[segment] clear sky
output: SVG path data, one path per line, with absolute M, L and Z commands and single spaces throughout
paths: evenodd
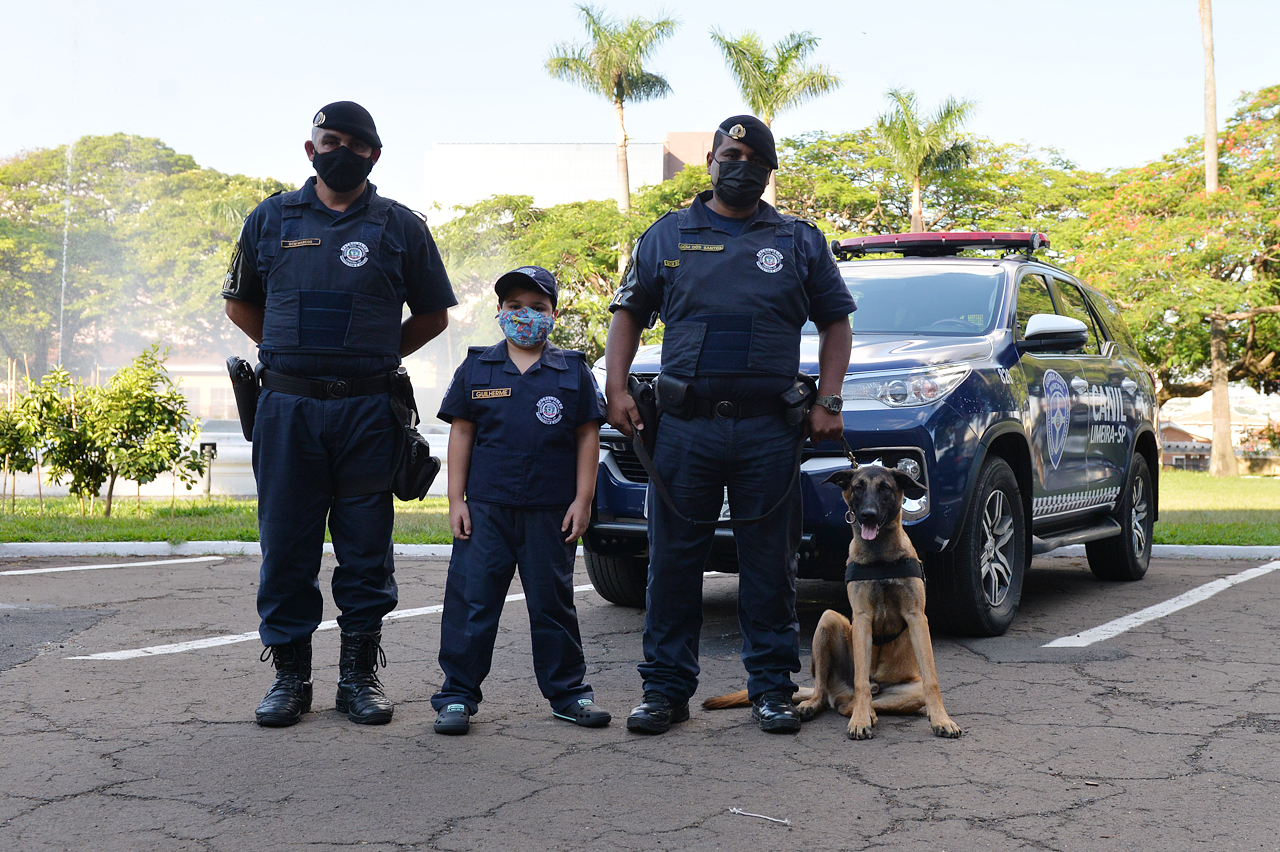
M 66 0 L 0 0 L 6 34 L 0 95 L 0 158 L 92 133 L 125 132 L 156 137 L 207 167 L 297 182 L 311 173 L 302 150 L 313 113 L 326 102 L 352 98 L 372 110 L 386 149 L 372 177 L 385 195 L 422 205 L 424 153 L 436 142 L 614 141 L 614 117 L 608 102 L 548 77 L 542 66 L 553 44 L 586 38 L 573 3 L 541 0 L 420 0 L 416 2 L 297 2 L 214 0 L 205 3 Z M 1051 0 L 886 3 L 844 2 L 684 2 L 680 4 L 610 0 L 596 4 L 618 15 L 675 16 L 682 25 L 651 62 L 673 85 L 673 96 L 627 108 L 628 132 L 634 141 L 660 141 L 667 131 L 707 130 L 745 107 L 707 33 L 714 26 L 734 35 L 751 28 L 771 42 L 791 31 L 809 30 L 822 39 L 815 57 L 844 78 L 842 89 L 781 116 L 774 125 L 779 137 L 814 130 L 837 132 L 866 127 L 885 107 L 888 87 L 914 89 L 928 108 L 950 94 L 975 99 L 980 109 L 968 129 L 996 140 L 1055 147 L 1078 164 L 1096 169 L 1134 165 L 1157 157 L 1203 129 L 1203 65 L 1196 0 Z M 1275 0 L 1214 0 L 1219 120 L 1226 120 L 1239 93 L 1280 82 L 1280 3 Z

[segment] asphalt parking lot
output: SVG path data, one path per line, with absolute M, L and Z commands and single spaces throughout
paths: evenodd
M 272 677 L 259 655 L 253 604 L 258 562 L 248 557 L 167 560 L 65 558 L 0 560 L 0 785 L 0 850 L 204 850 L 449 849 L 637 850 L 798 848 L 952 850 L 1280 850 L 1280 571 L 1253 571 L 1265 563 L 1156 559 L 1144 582 L 1099 584 L 1080 558 L 1040 560 L 1027 579 L 1021 615 L 1006 637 L 979 641 L 935 635 L 935 652 L 947 711 L 966 731 L 958 741 L 934 738 L 924 717 L 882 717 L 874 739 L 855 743 L 844 738 L 845 720 L 829 712 L 790 737 L 762 734 L 742 710 L 702 712 L 661 738 L 627 734 L 621 719 L 640 696 L 636 672 L 643 613 L 611 606 L 585 587 L 577 596 L 591 683 L 616 721 L 600 731 L 554 721 L 534 685 L 523 601 L 508 602 L 484 704 L 468 737 L 441 738 L 430 731 L 445 560 L 398 560 L 402 616 L 385 624 L 385 684 L 398 705 L 390 726 L 355 726 L 331 709 L 339 635 L 330 628 L 315 636 L 317 709 L 289 730 L 255 726 L 252 712 Z M 707 576 L 701 698 L 742 687 L 732 576 Z M 824 608 L 847 608 L 840 585 L 801 582 L 801 620 L 807 638 Z M 1170 612 L 1151 609 L 1223 578 L 1217 593 Z M 1044 646 L 1145 610 L 1148 614 L 1066 645 Z

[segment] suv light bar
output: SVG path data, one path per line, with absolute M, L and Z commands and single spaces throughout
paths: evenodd
M 938 232 L 879 235 L 831 241 L 832 254 L 841 259 L 866 255 L 895 252 L 910 256 L 942 256 L 955 255 L 965 249 L 1008 249 L 1025 251 L 1029 254 L 1041 248 L 1050 247 L 1049 238 L 1044 233 L 1022 232 Z

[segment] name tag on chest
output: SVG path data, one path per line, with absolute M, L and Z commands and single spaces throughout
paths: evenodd
M 479 400 L 499 398 L 512 396 L 512 388 L 490 388 L 488 389 L 474 389 L 472 392 L 472 400 Z
M 680 251 L 691 251 L 714 252 L 724 251 L 725 246 L 722 244 L 718 245 L 694 243 L 679 243 L 678 247 Z

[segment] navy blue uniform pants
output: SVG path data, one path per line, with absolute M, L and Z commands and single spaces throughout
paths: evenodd
M 340 485 L 378 470 L 390 470 L 394 423 L 386 394 L 323 401 L 264 389 L 260 397 L 254 429 L 253 462 L 258 491 L 262 563 L 257 602 L 261 622 L 260 635 L 264 645 L 282 644 L 310 637 L 322 620 L 322 599 L 318 581 L 326 524 L 330 532 L 337 561 L 332 580 L 333 599 L 339 610 L 338 623 L 343 632 L 379 631 L 382 619 L 399 601 L 392 556 L 393 501 L 389 490 L 350 496 L 334 496 Z
M 431 701 L 436 711 L 451 703 L 463 703 L 475 714 L 482 697 L 481 684 L 490 671 L 499 619 L 513 576 L 518 569 L 528 611 L 534 668 L 539 688 L 554 710 L 562 711 L 594 696 L 589 684 L 584 683 L 585 665 L 573 595 L 574 544 L 565 543 L 561 525 L 568 508 L 515 508 L 467 500 L 473 529 L 469 540 L 455 540 L 446 583 L 439 662 L 445 676 L 444 684 Z
M 734 530 L 739 563 L 738 614 L 743 639 L 741 652 L 751 698 L 777 689 L 792 694 L 796 688 L 789 675 L 800 670 L 798 621 L 795 612 L 795 584 L 801 525 L 801 502 L 794 461 L 800 431 L 778 414 L 738 420 L 716 417 L 681 420 L 669 415 L 662 418 L 653 460 L 681 515 L 695 520 L 715 520 L 727 486 L 731 515 L 740 518 L 756 517 L 771 509 L 790 488 L 788 502 L 769 518 Z M 702 580 L 714 535 L 713 526 L 695 526 L 678 519 L 651 487 L 647 502 L 650 561 L 643 646 L 645 661 L 638 667 L 646 690 L 657 691 L 677 701 L 687 700 L 697 689 L 699 636 L 702 623 Z

